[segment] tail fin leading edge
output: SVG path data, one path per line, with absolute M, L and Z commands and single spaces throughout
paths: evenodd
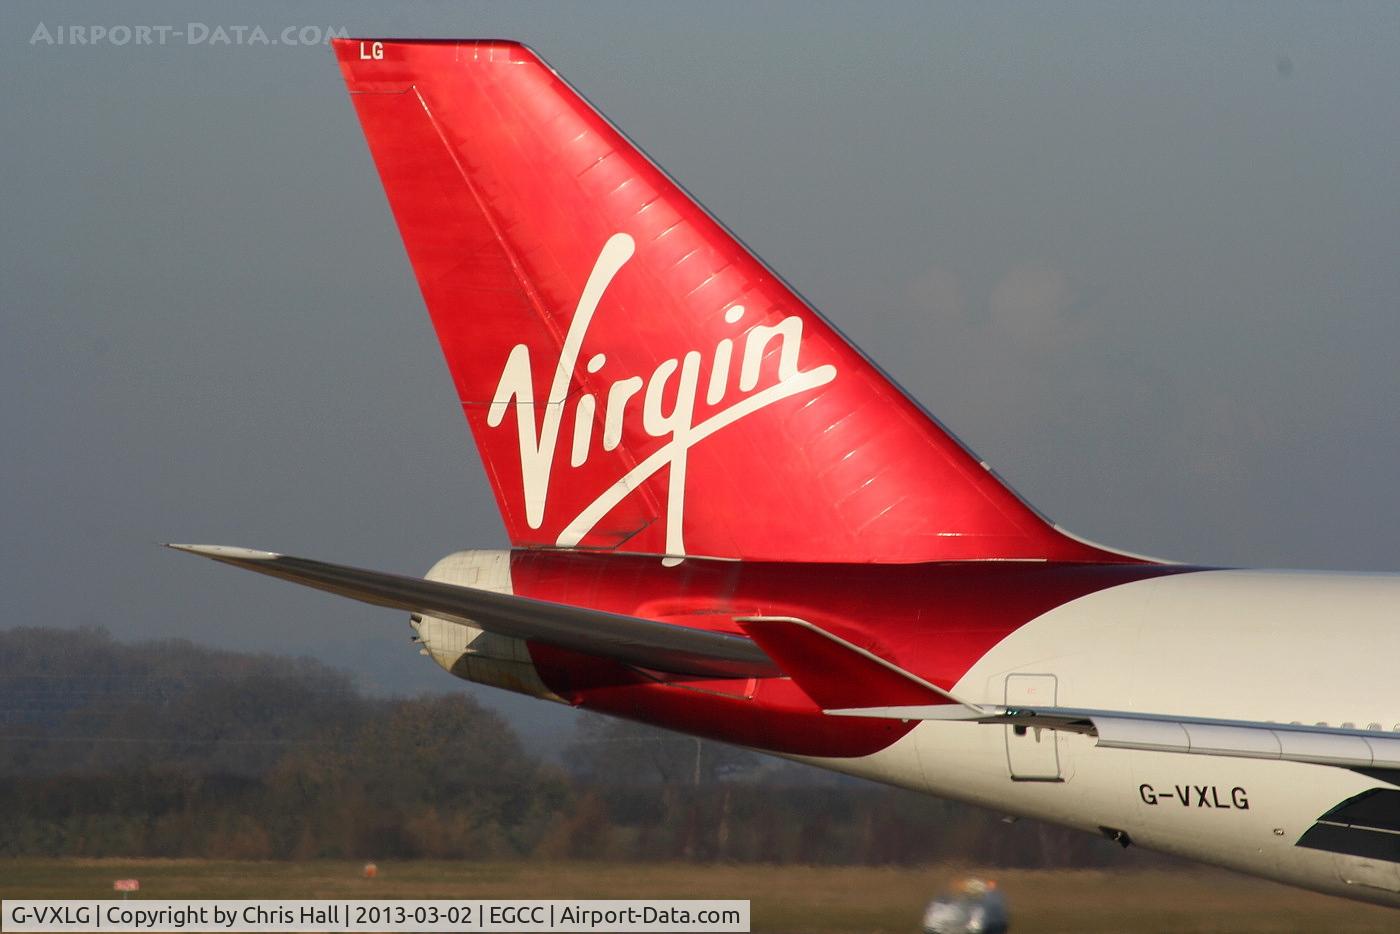
M 971 559 L 1132 560 L 1067 537 L 1035 513 L 884 376 L 528 48 L 508 41 L 416 41 L 337 39 L 335 51 L 514 546 L 573 547 L 775 561 L 903 562 Z

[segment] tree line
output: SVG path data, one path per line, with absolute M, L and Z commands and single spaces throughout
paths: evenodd
M 582 720 L 574 738 L 554 757 L 526 748 L 504 720 L 462 692 L 389 699 L 362 695 L 347 675 L 312 660 L 222 651 L 178 640 L 123 644 L 101 629 L 61 630 L 28 627 L 0 631 L 0 856 L 97 856 L 273 859 L 360 858 L 659 860 L 881 865 L 963 860 L 990 865 L 1039 867 L 1111 865 L 1124 859 L 1117 847 L 1099 838 L 1030 821 L 1007 823 L 988 811 L 825 773 L 742 750 L 597 716 Z

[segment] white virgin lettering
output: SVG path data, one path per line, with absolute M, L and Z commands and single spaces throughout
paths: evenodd
M 828 364 L 804 371 L 799 368 L 803 321 L 793 314 L 770 326 L 759 324 L 749 329 L 743 343 L 737 389 L 741 397 L 696 423 L 695 414 L 705 356 L 697 349 L 660 362 L 647 379 L 635 374 L 611 380 L 605 390 L 582 392 L 575 403 L 568 451 L 571 468 L 584 466 L 595 446 L 594 423 L 601 407 L 603 428 L 599 444 L 604 452 L 616 450 L 639 415 L 643 434 L 663 441 L 565 524 L 555 543 L 568 548 L 578 544 L 611 509 L 663 467 L 669 468 L 665 515 L 665 563 L 677 563 L 686 555 L 683 534 L 688 452 L 701 441 L 725 427 L 789 397 L 832 382 L 837 369 Z M 488 411 L 487 425 L 499 428 L 509 410 L 515 411 L 527 523 L 536 530 L 543 524 L 571 381 L 588 384 L 577 369 L 582 346 L 605 290 L 636 250 L 632 237 L 619 232 L 606 241 L 583 290 L 552 373 L 550 389 L 541 419 L 534 396 L 534 377 L 529 347 L 521 343 L 511 349 Z M 705 403 L 714 408 L 729 397 L 734 338 L 720 338 L 710 359 L 704 393 Z M 776 340 L 776 379 L 760 389 L 764 362 Z M 598 374 L 607 364 L 607 354 L 595 353 L 586 363 L 587 374 Z M 738 326 L 745 314 L 743 306 L 732 306 L 723 316 L 726 323 Z

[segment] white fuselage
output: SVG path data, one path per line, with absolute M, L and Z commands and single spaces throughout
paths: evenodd
M 1395 674 L 1400 652 L 1400 576 L 1211 570 L 1157 578 L 1108 589 L 1062 605 L 1013 632 L 976 663 L 954 688 L 959 697 L 985 704 L 1034 704 L 1214 718 L 1319 724 L 1400 731 L 1400 689 Z M 1349 897 L 1400 906 L 1400 863 L 1330 853 L 1294 845 L 1321 815 L 1348 798 L 1388 782 L 1350 769 L 1290 762 L 1097 748 L 1091 736 L 957 722 L 924 722 L 894 746 L 861 760 L 813 759 L 814 764 L 992 808 L 1090 830 L 1122 831 L 1137 845 Z
M 1185 572 L 1115 586 L 1069 601 L 1027 622 L 986 652 L 953 687 L 955 696 L 975 704 L 1119 711 L 1187 718 L 1323 725 L 1400 735 L 1400 686 L 1395 677 L 1400 651 L 1400 575 L 1214 570 Z M 932 719 L 876 754 L 855 758 L 791 756 L 818 766 L 992 809 L 1096 832 L 1117 833 L 1139 846 L 1347 897 L 1400 906 L 1400 864 L 1296 845 L 1326 812 L 1368 789 L 1393 788 L 1394 772 L 1368 774 L 1342 767 L 1263 759 L 1104 748 L 1082 733 Z M 426 650 L 441 666 L 464 678 L 556 701 L 561 699 L 540 683 L 525 643 L 430 617 L 415 623 Z M 457 552 L 437 563 L 427 577 L 504 593 L 513 592 L 508 551 Z

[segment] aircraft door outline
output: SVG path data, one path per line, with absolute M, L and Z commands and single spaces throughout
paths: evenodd
M 1056 731 L 1036 727 L 1006 726 L 1005 731 L 1008 771 L 1011 781 L 1064 782 L 1059 760 Z M 1007 676 L 1005 681 L 1004 702 L 1007 707 L 1055 707 L 1059 680 L 1055 674 L 1038 674 L 1014 673 Z

